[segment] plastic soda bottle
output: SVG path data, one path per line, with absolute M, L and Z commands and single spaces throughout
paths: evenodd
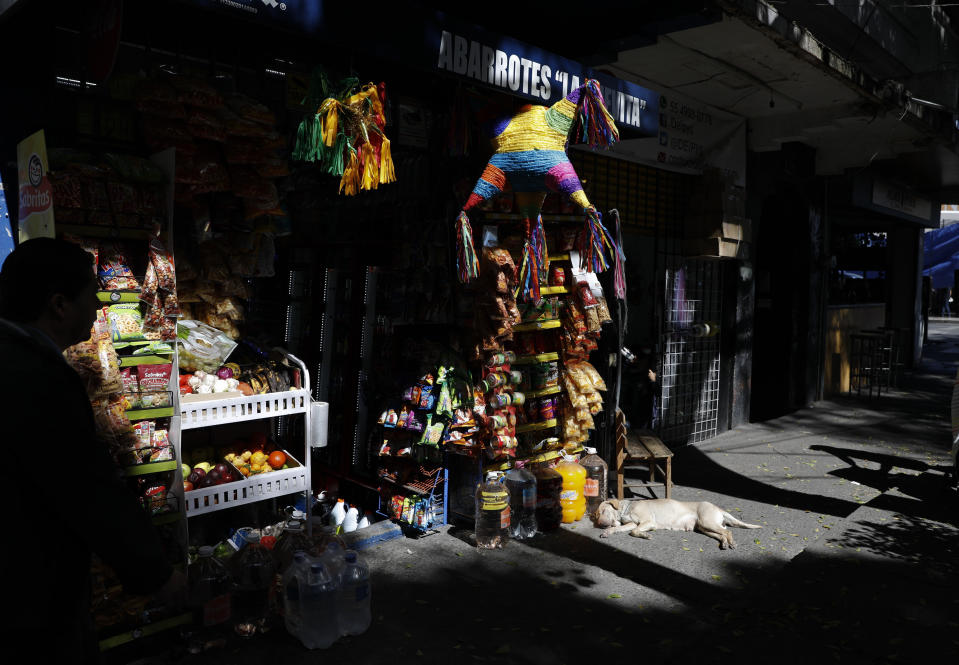
M 571 456 L 564 456 L 563 461 L 556 465 L 556 471 L 563 477 L 562 489 L 560 496 L 560 503 L 562 507 L 562 523 L 571 523 L 579 520 L 584 516 L 586 509 L 586 503 L 584 493 L 585 483 L 587 474 L 586 469 Z
M 536 477 L 529 471 L 525 469 L 523 461 L 516 461 L 513 468 L 506 474 L 505 483 L 510 493 L 510 536 L 517 539 L 525 539 L 534 536 L 537 529 L 536 515 L 537 491 L 537 484 Z
M 486 481 L 477 484 L 476 497 L 475 535 L 477 547 L 484 549 L 503 548 L 509 538 L 510 522 L 510 493 L 508 488 L 497 480 L 497 475 L 494 471 L 487 475 Z
M 563 483 L 563 477 L 554 469 L 544 465 L 535 468 L 533 472 L 537 481 L 537 492 L 536 519 L 539 530 L 544 531 L 554 530 L 559 527 L 562 517 L 562 508 L 560 502 L 560 495 Z
M 337 585 L 322 562 L 314 561 L 310 564 L 305 586 L 300 586 L 300 602 L 302 621 L 301 640 L 306 647 L 312 649 L 325 649 L 332 645 L 339 637 L 339 631 L 337 619 Z
M 608 467 L 606 463 L 597 453 L 596 448 L 585 448 L 587 454 L 580 462 L 587 472 L 584 488 L 584 494 L 586 498 L 586 505 L 587 515 L 593 516 L 601 503 L 606 500 L 608 489 Z
M 198 623 L 205 627 L 226 623 L 231 617 L 231 601 L 232 581 L 229 572 L 224 564 L 214 556 L 214 549 L 211 545 L 199 547 L 198 557 L 188 568 L 187 572 L 190 604 L 196 611 Z
M 371 623 L 371 591 L 369 570 L 367 565 L 358 559 L 357 553 L 349 549 L 344 556 L 345 566 L 341 574 L 338 598 L 338 622 L 340 635 L 360 635 L 368 629 Z

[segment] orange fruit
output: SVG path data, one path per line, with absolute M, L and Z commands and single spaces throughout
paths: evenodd
M 274 469 L 278 469 L 283 466 L 286 462 L 286 455 L 281 451 L 277 450 L 272 452 L 269 456 L 268 461 L 269 466 Z

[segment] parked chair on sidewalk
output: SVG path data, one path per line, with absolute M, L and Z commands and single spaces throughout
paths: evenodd
M 617 479 L 617 498 L 621 500 L 625 498 L 624 493 L 625 488 L 649 488 L 651 496 L 656 497 L 651 488 L 664 487 L 665 498 L 671 498 L 672 476 L 671 465 L 673 454 L 654 433 L 644 430 L 628 431 L 624 413 L 617 408 L 616 417 L 616 461 L 615 468 Z M 640 466 L 647 469 L 649 476 L 648 480 L 625 479 L 625 467 Z M 657 481 L 657 470 L 660 475 Z

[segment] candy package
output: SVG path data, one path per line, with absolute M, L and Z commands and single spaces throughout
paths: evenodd
M 127 259 L 122 250 L 115 245 L 107 245 L 101 248 L 98 269 L 98 277 L 100 281 L 101 288 L 105 290 L 134 290 L 140 288 L 138 283 L 129 267 Z

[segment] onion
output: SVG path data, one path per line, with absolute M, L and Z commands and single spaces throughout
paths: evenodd
M 222 366 L 217 370 L 216 374 L 218 378 L 223 379 L 228 379 L 233 378 L 234 374 L 232 369 L 226 366 Z

